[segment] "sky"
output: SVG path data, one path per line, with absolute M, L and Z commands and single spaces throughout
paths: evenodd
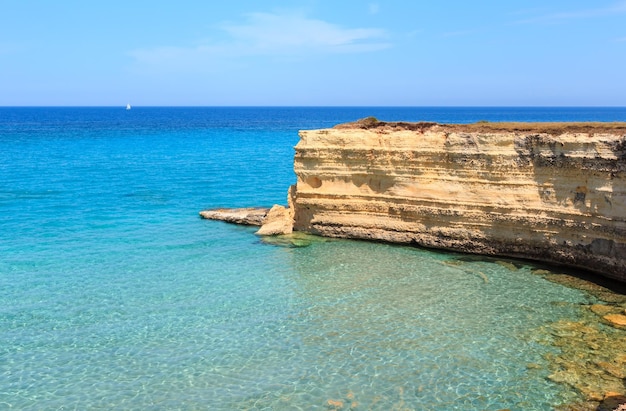
M 365 1 L 351 0 L 201 1 L 179 0 L 175 2 L 143 1 L 0 0 L 0 106 L 144 106 L 626 106 L 626 0 L 463 0 L 401 0 Z

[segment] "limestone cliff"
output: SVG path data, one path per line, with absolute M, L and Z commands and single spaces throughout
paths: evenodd
M 294 164 L 297 182 L 291 201 L 295 229 L 325 236 L 380 240 L 491 255 L 501 255 L 534 259 L 588 269 L 626 282 L 626 123 L 620 123 L 493 123 L 466 125 L 442 125 L 431 123 L 385 123 L 369 120 L 322 130 L 301 131 Z

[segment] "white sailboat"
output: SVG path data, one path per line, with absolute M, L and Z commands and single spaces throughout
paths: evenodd
M 131 110 L 131 105 L 128 103 L 126 106 L 126 110 Z

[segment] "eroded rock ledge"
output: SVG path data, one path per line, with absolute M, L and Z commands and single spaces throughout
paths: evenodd
M 205 210 L 200 212 L 200 216 L 205 219 L 218 220 L 236 224 L 257 226 L 261 226 L 265 218 L 269 211 L 269 208 L 214 208 L 216 209 Z
M 587 269 L 617 280 L 626 281 L 626 123 L 479 123 L 467 125 L 447 125 L 432 123 L 387 123 L 368 118 L 358 122 L 340 125 L 330 129 L 301 131 L 293 163 L 298 182 L 290 195 L 290 212 L 285 214 L 294 229 L 324 236 L 379 240 L 490 255 L 499 255 L 532 259 Z

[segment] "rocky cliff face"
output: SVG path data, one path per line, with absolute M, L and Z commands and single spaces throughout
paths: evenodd
M 297 176 L 296 190 L 292 197 L 294 229 L 327 236 L 379 240 L 484 254 L 527 258 L 584 268 L 626 282 L 626 124 L 504 124 L 442 125 L 430 123 L 382 123 L 371 120 L 322 130 L 302 131 L 296 149 L 294 168 Z

